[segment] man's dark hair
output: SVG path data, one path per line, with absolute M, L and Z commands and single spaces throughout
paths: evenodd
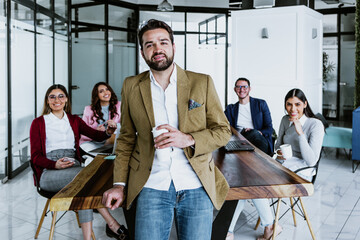
M 150 19 L 141 26 L 138 32 L 138 36 L 140 44 L 141 50 L 143 49 L 143 41 L 142 37 L 146 31 L 157 29 L 161 28 L 166 30 L 169 34 L 170 39 L 172 44 L 174 43 L 174 39 L 173 32 L 170 26 L 165 23 L 165 22 L 154 19 Z
M 238 81 L 246 81 L 247 82 L 249 87 L 250 87 L 250 82 L 247 78 L 241 77 L 237 79 L 235 83 L 235 87 Z

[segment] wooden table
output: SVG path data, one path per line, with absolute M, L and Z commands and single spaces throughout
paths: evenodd
M 215 163 L 224 175 L 231 188 L 227 196 L 226 201 L 214 221 L 212 239 L 217 240 L 225 238 L 236 204 L 238 199 L 271 198 L 295 197 L 308 196 L 313 193 L 313 185 L 286 168 L 256 148 L 255 151 L 243 151 L 230 153 L 225 152 L 222 148 L 213 152 Z M 113 164 L 113 160 L 104 160 L 104 156 L 96 156 L 93 162 L 86 167 L 75 177 L 73 181 L 55 195 L 50 202 L 50 210 L 54 212 L 58 211 L 88 209 L 94 209 L 104 207 L 101 202 L 103 192 L 112 187 Z M 133 210 L 125 211 L 125 216 L 128 223 L 129 230 L 131 231 L 129 224 L 134 219 L 130 216 L 134 214 Z M 275 220 L 278 221 L 278 209 Z M 239 138 L 244 138 L 235 131 Z M 310 229 L 311 229 L 309 221 L 308 223 Z
M 278 221 L 280 209 L 281 198 L 288 197 L 299 197 L 312 195 L 314 190 L 313 184 L 303 179 L 293 172 L 286 168 L 253 145 L 255 149 L 254 151 L 239 151 L 230 153 L 221 148 L 213 152 L 213 156 L 215 161 L 215 165 L 220 169 L 230 186 L 226 201 L 213 222 L 212 240 L 225 239 L 235 209 L 237 204 L 236 200 L 243 199 L 270 198 L 278 198 L 278 203 L 275 218 L 275 226 Z M 300 202 L 306 217 L 305 217 L 309 227 L 311 235 L 315 239 L 313 232 L 304 207 L 300 197 Z M 241 140 L 247 140 L 233 128 L 232 129 L 233 134 L 238 136 Z

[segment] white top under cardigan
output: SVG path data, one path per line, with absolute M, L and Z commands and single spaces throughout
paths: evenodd
M 278 149 L 280 145 L 285 144 L 290 144 L 292 147 L 293 157 L 284 161 L 283 166 L 284 166 L 293 171 L 305 167 L 310 166 L 314 166 L 317 162 L 319 158 L 322 146 L 323 138 L 325 133 L 323 125 L 321 121 L 315 118 L 307 118 L 304 114 L 300 120 L 304 134 L 298 135 L 293 124 L 289 120 L 289 116 L 287 115 L 284 116 L 281 121 L 277 141 L 275 145 L 275 149 Z M 311 180 L 311 177 L 316 173 L 313 169 L 309 169 L 300 172 L 299 175 L 308 180 Z
M 68 118 L 66 113 L 64 111 L 64 116 L 60 119 L 50 112 L 50 114 L 44 115 L 46 134 L 46 154 L 53 150 L 62 149 L 75 149 L 75 140 L 74 133 L 72 129 Z

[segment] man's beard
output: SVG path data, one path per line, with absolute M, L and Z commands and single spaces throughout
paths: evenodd
M 154 70 L 157 71 L 163 71 L 169 68 L 173 62 L 173 55 L 170 59 L 167 55 L 163 54 L 165 56 L 165 60 L 164 60 L 160 62 L 154 62 L 150 60 L 146 59 L 145 60 L 149 67 Z M 157 55 L 162 55 L 160 54 L 154 54 L 151 59 Z

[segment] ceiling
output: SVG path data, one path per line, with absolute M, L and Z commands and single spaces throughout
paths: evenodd
M 207 6 L 205 7 L 218 8 L 227 8 L 230 6 L 235 6 L 240 4 L 244 0 L 195 0 L 197 1 L 191 0 L 168 0 L 168 2 L 175 6 L 183 6 L 202 7 Z M 337 8 L 339 7 L 354 7 L 356 3 L 356 0 L 315 0 L 315 9 Z M 157 5 L 164 0 L 123 0 L 121 1 L 137 4 Z M 72 4 L 85 3 L 92 2 L 91 0 L 72 0 Z M 41 2 L 48 2 L 48 0 L 38 0 L 37 2 L 41 4 Z M 63 4 L 63 1 L 54 1 L 59 2 Z M 278 1 L 284 1 L 282 0 L 275 0 Z M 287 0 L 290 2 L 292 0 Z

